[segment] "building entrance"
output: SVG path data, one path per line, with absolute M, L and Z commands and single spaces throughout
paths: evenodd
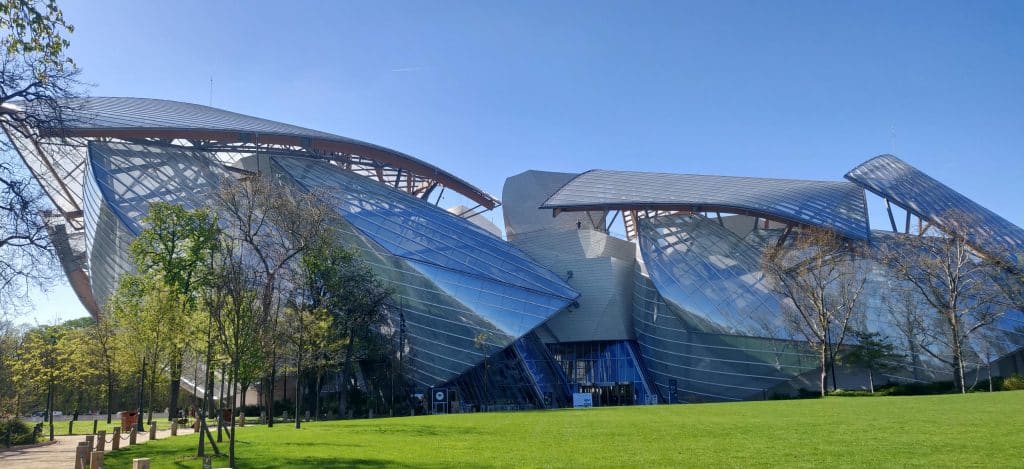
M 580 385 L 578 392 L 591 393 L 593 397 L 593 406 L 611 406 L 634 405 L 634 392 L 633 383 L 628 382 L 626 383 L 598 383 L 586 385 Z

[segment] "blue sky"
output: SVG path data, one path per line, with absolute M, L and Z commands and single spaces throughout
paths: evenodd
M 1018 225 L 1024 225 L 1024 207 L 1019 196 L 1024 173 L 1024 2 L 795 2 L 390 2 L 116 2 L 76 0 L 63 2 L 64 15 L 75 25 L 71 50 L 95 96 L 140 96 L 208 103 L 213 76 L 213 106 L 345 135 L 404 151 L 436 164 L 499 196 L 505 177 L 530 169 L 577 172 L 594 168 L 839 180 L 853 166 L 875 155 L 892 152 Z M 67 287 L 35 295 L 36 313 L 23 319 L 44 322 L 85 315 Z M 884 227 L 884 213 L 874 210 L 871 223 Z

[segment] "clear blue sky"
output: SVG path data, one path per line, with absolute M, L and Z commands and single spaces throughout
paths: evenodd
M 445 168 L 498 196 L 505 177 L 530 169 L 576 172 L 596 168 L 839 180 L 846 171 L 869 157 L 894 151 L 899 156 L 1017 224 L 1024 225 L 1024 206 L 1020 199 L 1024 159 L 1024 2 L 961 2 L 594 2 L 245 2 L 199 1 L 155 2 L 64 1 L 65 16 L 76 26 L 71 51 L 96 95 L 154 97 L 208 103 L 210 76 L 214 78 L 214 106 L 349 136 L 408 152 Z M 36 297 L 37 314 L 25 319 L 46 322 L 85 315 L 68 287 Z M 884 212 L 874 211 L 871 222 L 884 227 Z

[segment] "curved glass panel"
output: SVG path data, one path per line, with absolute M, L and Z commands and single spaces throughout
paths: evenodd
M 747 242 L 717 222 L 698 215 L 674 215 L 642 219 L 638 230 L 640 251 L 651 280 L 661 295 L 679 309 L 692 313 L 683 318 L 691 327 L 708 332 L 777 338 L 786 338 L 786 334 L 778 318 L 779 303 L 771 291 L 760 268 L 762 249 Z
M 350 173 L 335 165 L 311 159 L 279 157 L 274 156 L 274 162 L 306 188 L 326 190 L 337 199 L 338 208 L 347 220 L 390 252 L 401 257 L 485 278 L 519 288 L 572 300 L 579 296 L 568 284 L 548 270 L 536 264 L 518 249 L 464 219 L 457 217 L 425 201 Z
M 1024 271 L 1024 230 L 896 157 L 891 155 L 882 155 L 871 159 L 852 169 L 845 177 L 849 180 L 896 204 L 930 222 L 964 238 L 979 251 L 1007 263 L 1019 272 Z
M 581 174 L 566 184 L 547 200 L 541 207 L 547 209 L 626 209 L 649 210 L 666 209 L 695 211 L 719 211 L 742 214 L 761 215 L 802 224 L 827 227 L 853 239 L 867 239 L 869 230 L 864 193 L 857 185 L 842 181 L 816 181 L 617 171 L 593 170 Z

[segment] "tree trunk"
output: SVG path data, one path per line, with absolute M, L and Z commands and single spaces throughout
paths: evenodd
M 143 418 L 144 406 L 145 373 L 146 367 L 146 361 L 144 358 L 140 372 L 140 380 L 138 392 L 138 402 L 136 418 L 136 428 L 139 433 L 143 432 L 144 428 L 142 422 Z
M 313 422 L 319 422 L 319 391 L 321 391 L 321 377 L 325 375 L 317 370 L 316 373 L 316 394 L 313 398 Z M 990 382 L 993 380 L 989 379 L 988 381 Z M 991 375 L 991 372 L 988 373 Z
M 168 421 L 173 421 L 177 415 L 179 407 L 180 385 L 180 381 L 182 373 L 183 361 L 180 353 L 177 353 L 172 361 L 170 369 L 169 399 L 168 414 Z
M 871 394 L 874 394 L 873 377 L 873 373 L 871 368 L 869 366 L 868 371 L 869 385 L 869 389 Z
M 47 418 L 49 426 L 49 441 L 54 441 L 53 409 L 53 385 L 52 381 L 48 384 L 47 403 Z
M 229 436 L 229 467 L 235 468 L 235 452 L 237 409 L 235 406 L 236 399 L 232 397 L 232 420 L 230 424 L 231 430 Z M 232 362 L 231 366 L 232 370 L 232 381 L 236 381 L 239 373 L 239 362 L 237 348 L 236 344 L 235 351 L 232 357 Z M 245 397 L 243 388 L 242 401 L 242 405 L 244 406 Z M 232 386 L 232 390 L 234 390 L 235 386 Z
M 113 401 L 113 376 L 108 373 L 107 382 L 107 424 L 110 425 L 112 417 Z
M 77 421 L 79 417 L 82 401 L 82 390 L 76 390 L 76 400 L 75 409 L 73 413 L 72 420 Z
M 819 354 L 819 358 L 820 378 L 819 382 L 820 394 L 821 397 L 825 397 L 827 393 L 827 369 L 828 363 L 827 354 L 827 350 L 823 347 Z
M 149 389 L 148 416 L 147 425 L 153 425 L 153 413 L 155 392 L 156 378 L 156 361 L 154 360 L 150 382 Z
M 351 381 L 351 368 L 352 356 L 354 352 L 354 340 L 351 329 L 349 332 L 349 340 L 346 346 L 346 354 L 342 371 L 342 379 L 339 388 L 339 418 L 346 419 L 347 399 L 347 394 L 349 382 Z
M 296 367 L 295 388 L 295 429 L 301 429 L 301 416 L 300 418 L 302 396 L 301 389 L 301 376 L 302 368 L 301 353 Z
M 223 420 L 223 411 L 225 407 L 224 401 L 225 395 L 225 380 L 226 376 L 225 367 L 222 363 L 219 391 L 219 406 L 217 418 L 218 423 L 217 440 L 218 444 L 223 441 L 223 431 L 225 422 Z
M 206 384 L 202 401 L 197 413 L 197 417 L 200 421 L 200 432 L 198 445 L 197 456 L 201 457 L 205 456 L 205 447 L 206 425 L 205 420 L 208 408 L 208 402 L 210 394 L 212 381 L 211 372 L 213 347 L 211 335 L 213 327 L 213 320 L 211 317 L 207 330 L 207 341 L 204 376 Z
M 272 356 L 272 362 L 269 389 L 269 393 L 267 405 L 268 413 L 268 427 L 273 427 L 274 419 L 274 397 L 276 374 L 277 369 L 276 366 L 276 346 Z

